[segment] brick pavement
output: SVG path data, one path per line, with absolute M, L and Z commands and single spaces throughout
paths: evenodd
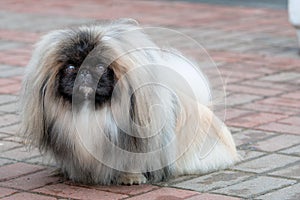
M 97 0 L 79 1 L 49 1 L 43 0 L 38 3 L 32 0 L 27 1 L 19 0 L 1 0 L 0 5 L 0 151 L 0 198 L 7 199 L 148 199 L 234 199 L 242 198 L 261 199 L 300 199 L 300 86 L 300 58 L 297 54 L 297 42 L 294 30 L 288 22 L 285 10 L 238 7 L 181 2 L 155 1 L 133 1 L 125 0 L 119 1 Z M 239 150 L 244 160 L 232 168 L 199 176 L 186 176 L 155 185 L 127 186 L 93 186 L 77 185 L 64 180 L 60 177 L 51 177 L 52 161 L 42 157 L 37 150 L 28 151 L 23 147 L 22 140 L 16 136 L 19 121 L 16 109 L 16 103 L 23 71 L 30 57 L 33 45 L 43 33 L 53 29 L 106 19 L 113 19 L 120 17 L 135 17 L 141 24 L 148 25 L 169 27 L 188 35 L 203 45 L 217 64 L 221 73 L 226 81 L 227 95 L 227 109 L 226 122 L 231 128 Z M 174 45 L 192 52 L 184 43 L 174 40 Z M 215 72 L 207 70 L 213 76 Z

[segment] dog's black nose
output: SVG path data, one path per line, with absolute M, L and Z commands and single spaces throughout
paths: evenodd
M 91 76 L 92 76 L 90 71 L 86 69 L 82 69 L 81 71 L 80 69 L 80 76 L 83 78 L 91 78 Z
M 80 85 L 83 84 L 87 85 L 91 87 L 93 86 L 94 80 L 94 79 L 90 70 L 86 69 L 81 69 L 79 72 L 79 82 L 78 82 Z

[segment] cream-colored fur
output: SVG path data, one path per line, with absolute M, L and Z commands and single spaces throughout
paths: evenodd
M 99 40 L 99 45 L 109 47 L 109 51 L 102 51 L 101 55 L 110 60 L 112 68 L 118 81 L 115 87 L 111 102 L 104 105 L 99 109 L 94 110 L 94 106 L 87 104 L 82 106 L 79 111 L 72 110 L 72 106 L 56 95 L 56 76 L 61 66 L 57 65 L 57 53 L 74 32 L 67 30 L 54 31 L 45 36 L 38 44 L 26 71 L 21 98 L 21 127 L 20 132 L 25 135 L 28 142 L 53 156 L 64 173 L 72 180 L 86 183 L 109 184 L 138 184 L 146 182 L 146 172 L 151 172 L 151 181 L 155 182 L 165 178 L 187 174 L 199 174 L 228 167 L 237 161 L 238 157 L 232 137 L 228 129 L 210 110 L 211 96 L 208 82 L 203 73 L 191 62 L 179 53 L 175 51 L 162 49 L 154 44 L 148 36 L 131 20 L 121 20 L 112 23 L 79 27 L 77 31 L 86 31 Z M 134 93 L 136 101 L 132 108 L 134 114 L 132 118 L 129 113 L 129 99 Z M 136 140 L 128 136 L 123 136 L 124 132 L 138 138 L 146 139 Z M 194 76 L 198 73 L 200 77 Z

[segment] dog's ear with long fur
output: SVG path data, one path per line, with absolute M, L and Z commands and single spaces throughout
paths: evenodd
M 43 111 L 45 92 L 49 79 L 46 68 L 51 69 L 51 64 L 47 58 L 53 54 L 53 47 L 58 44 L 59 40 L 60 40 L 62 31 L 53 31 L 43 37 L 37 44 L 30 61 L 26 69 L 23 80 L 19 103 L 19 107 L 20 117 L 21 123 L 19 131 L 20 136 L 25 137 L 25 143 L 42 148 L 42 143 L 46 133 L 47 128 L 45 122 L 45 117 Z M 38 98 L 32 98 L 32 96 L 36 96 Z

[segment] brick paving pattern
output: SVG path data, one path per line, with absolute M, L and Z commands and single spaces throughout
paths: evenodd
M 261 199 L 300 199 L 300 67 L 295 29 L 288 23 L 287 11 L 268 8 L 241 7 L 177 1 L 131 1 L 127 0 L 113 1 L 105 0 L 101 1 L 91 0 L 43 1 L 1 0 L 0 5 L 0 199 L 143 199 L 191 199 L 238 199 L 242 198 Z M 231 129 L 243 161 L 229 169 L 202 175 L 185 176 L 154 185 L 126 186 L 89 186 L 75 184 L 51 175 L 53 161 L 43 157 L 34 149 L 29 152 L 16 134 L 18 127 L 17 101 L 24 68 L 29 61 L 33 45 L 45 32 L 59 28 L 94 22 L 98 20 L 119 18 L 120 17 L 131 17 L 137 19 L 142 25 L 168 27 L 186 34 L 202 44 L 216 63 L 226 83 L 227 95 L 227 107 L 226 122 Z M 174 38 L 167 38 L 179 48 L 192 52 L 194 50 Z M 215 75 L 213 70 L 208 72 Z

